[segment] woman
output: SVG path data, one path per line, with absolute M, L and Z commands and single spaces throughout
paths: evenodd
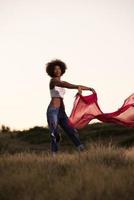
M 65 88 L 72 89 L 78 89 L 78 93 L 82 93 L 82 90 L 86 90 L 95 91 L 92 88 L 80 85 L 75 85 L 61 80 L 61 77 L 65 72 L 67 68 L 65 63 L 60 60 L 56 59 L 51 61 L 46 64 L 46 71 L 47 73 L 51 78 L 49 86 L 51 98 L 50 104 L 48 105 L 47 112 L 47 118 L 48 126 L 50 131 L 51 147 L 52 154 L 55 155 L 58 150 L 58 143 L 60 139 L 59 133 L 57 132 L 58 124 L 63 129 L 70 138 L 76 147 L 81 152 L 84 148 L 83 144 L 81 144 L 77 130 L 71 127 L 67 122 L 68 118 L 65 111 L 65 108 L 63 100 L 65 92 Z

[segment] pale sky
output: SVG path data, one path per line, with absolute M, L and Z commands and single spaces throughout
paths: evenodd
M 134 92 L 134 61 L 133 57 L 134 49 L 134 1 L 132 0 L 50 0 L 0 0 L 0 94 L 0 125 L 4 124 L 12 129 L 25 129 L 37 126 L 47 126 L 46 114 L 46 110 L 50 100 L 50 95 L 48 86 L 49 82 L 49 77 L 45 71 L 45 63 L 55 58 L 63 60 L 67 64 L 68 68 L 62 79 L 74 84 L 79 84 L 92 87 L 97 91 L 98 97 L 98 102 L 103 112 L 113 112 L 119 108 L 127 97 Z M 64 100 L 67 114 L 70 115 L 75 95 L 77 90 L 66 89 L 66 94 Z M 86 96 L 89 92 L 83 92 Z

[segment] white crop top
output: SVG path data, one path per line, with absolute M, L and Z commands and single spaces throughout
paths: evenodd
M 64 98 L 65 90 L 65 88 L 57 86 L 53 86 L 55 87 L 52 89 L 50 89 L 50 93 L 51 97 L 59 97 Z

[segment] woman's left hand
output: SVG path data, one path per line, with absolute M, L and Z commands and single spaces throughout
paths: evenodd
M 78 89 L 78 93 L 81 94 L 82 94 L 82 89 L 79 85 Z

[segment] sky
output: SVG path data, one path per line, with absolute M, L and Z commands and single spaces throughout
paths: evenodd
M 52 0 L 0 0 L 0 94 L 0 126 L 3 124 L 13 129 L 18 129 L 22 130 L 36 126 L 47 126 L 46 111 L 50 101 L 49 82 L 50 78 L 45 71 L 45 66 L 48 61 L 55 59 L 60 59 L 66 63 L 68 69 L 61 79 L 74 84 L 78 84 L 92 87 L 96 90 L 100 107 L 103 112 L 113 112 L 119 108 L 127 97 L 134 92 L 134 61 L 133 57 L 134 47 L 134 0 L 128 0 Z M 66 89 L 66 94 L 64 100 L 67 115 L 69 116 L 71 112 L 75 95 L 77 90 Z M 82 95 L 89 95 L 90 91 L 84 91 Z

